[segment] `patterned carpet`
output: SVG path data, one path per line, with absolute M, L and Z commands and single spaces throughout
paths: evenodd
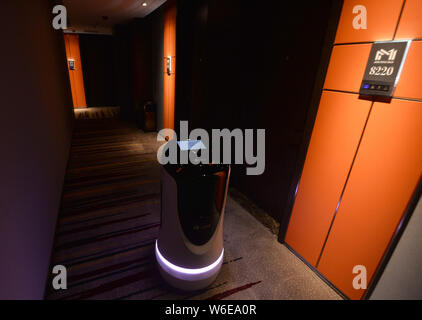
M 154 255 L 154 243 L 158 233 L 160 221 L 160 192 L 159 167 L 156 158 L 157 143 L 155 133 L 144 133 L 131 124 L 122 123 L 117 120 L 78 120 L 76 124 L 72 142 L 71 155 L 66 176 L 52 262 L 52 266 L 60 264 L 66 266 L 68 274 L 68 289 L 61 291 L 48 290 L 47 299 L 181 299 L 192 298 L 199 295 L 205 298 L 220 299 L 253 285 L 254 283 L 224 291 L 214 292 L 218 287 L 227 284 L 227 281 L 214 285 L 206 296 L 207 291 L 187 294 L 175 291 L 163 282 L 157 270 Z

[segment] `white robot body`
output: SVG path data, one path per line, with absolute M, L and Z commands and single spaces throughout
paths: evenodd
M 158 238 L 155 247 L 155 253 L 161 275 L 173 287 L 186 291 L 190 291 L 202 289 L 210 285 L 216 278 L 222 266 L 224 253 L 223 242 L 223 229 L 224 211 L 227 194 L 230 172 L 230 167 L 226 165 L 166 165 L 161 167 L 161 225 Z

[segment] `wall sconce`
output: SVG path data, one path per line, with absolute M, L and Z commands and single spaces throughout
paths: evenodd
M 75 70 L 75 60 L 73 59 L 68 59 L 69 67 L 70 70 Z
M 170 77 L 172 70 L 172 58 L 171 56 L 167 56 L 166 61 L 166 67 L 167 73 Z

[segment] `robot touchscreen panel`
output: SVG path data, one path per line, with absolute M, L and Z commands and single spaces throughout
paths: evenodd
M 183 151 L 198 150 L 202 150 L 206 149 L 206 147 L 201 140 L 188 140 L 186 141 L 178 141 L 178 145 L 181 150 Z

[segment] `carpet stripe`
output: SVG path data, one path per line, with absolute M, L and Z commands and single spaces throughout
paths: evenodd
M 250 288 L 262 282 L 263 281 L 256 281 L 258 282 L 249 283 L 245 285 L 232 289 L 228 290 L 218 294 L 212 296 L 206 299 L 207 300 L 221 300 L 230 296 L 236 293 Z
M 76 282 L 83 279 L 92 277 L 96 275 L 100 275 L 105 273 L 114 271 L 117 269 L 123 268 L 139 262 L 144 261 L 150 258 L 151 257 L 142 257 L 137 259 L 115 264 L 105 267 L 73 276 L 68 276 L 68 281 L 71 283 Z
M 159 227 L 161 225 L 158 223 L 154 223 L 146 226 L 136 227 L 123 230 L 120 230 L 104 234 L 99 236 L 83 239 L 78 240 L 56 246 L 56 250 L 68 249 L 71 248 L 84 245 L 102 241 L 135 233 L 139 233 L 139 232 Z
M 86 299 L 105 292 L 110 291 L 128 284 L 142 280 L 152 275 L 153 273 L 153 269 L 149 269 L 151 270 L 144 271 L 131 275 L 109 282 L 104 283 L 98 286 L 88 290 L 79 293 L 73 294 L 67 296 L 62 298 L 67 300 L 70 299 Z
M 150 213 L 146 214 L 138 215 L 137 216 L 119 219 L 105 222 L 101 223 L 94 224 L 87 226 L 69 230 L 63 231 L 58 233 L 57 236 L 61 236 L 69 234 L 78 233 L 84 231 L 90 230 L 109 225 L 128 221 L 138 219 L 142 217 L 144 217 L 150 214 Z
M 85 280 L 75 283 L 68 285 L 69 289 L 71 289 L 78 286 L 84 285 L 100 280 L 117 275 L 140 268 L 141 267 L 147 266 L 151 266 L 152 262 L 144 262 L 146 263 L 139 264 L 112 272 L 86 280 Z
M 99 252 L 92 254 L 90 254 L 75 258 L 66 260 L 59 262 L 57 262 L 57 264 L 66 265 L 64 266 L 70 267 L 81 264 L 114 256 L 124 253 L 151 246 L 151 247 L 155 245 L 156 238 L 148 240 L 146 243 L 143 243 L 134 247 L 131 247 L 107 254 L 97 255 L 105 252 L 109 252 L 111 250 L 106 250 L 99 253 Z M 80 259 L 85 259 L 83 260 L 78 260 Z M 115 250 L 117 249 L 112 249 Z

